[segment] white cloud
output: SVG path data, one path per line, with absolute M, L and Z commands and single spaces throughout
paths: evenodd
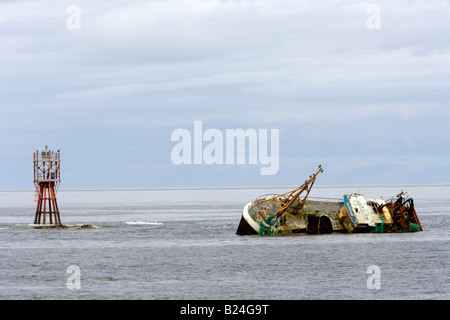
M 206 126 L 254 128 L 279 128 L 286 145 L 295 145 L 300 141 L 312 142 L 307 146 L 317 154 L 336 157 L 336 142 L 351 138 L 360 148 L 365 144 L 382 153 L 380 157 L 395 166 L 399 161 L 385 156 L 396 147 L 391 141 L 397 139 L 419 153 L 443 153 L 442 144 L 449 143 L 450 31 L 448 27 L 449 2 L 434 0 L 381 0 L 377 2 L 381 11 L 381 30 L 368 30 L 366 25 L 368 1 L 342 1 L 246 0 L 76 1 L 81 10 L 81 30 L 70 30 L 66 27 L 68 0 L 1 2 L 0 7 L 0 57 L 2 64 L 0 76 L 0 131 L 11 138 L 2 140 L 2 145 L 22 144 L 34 136 L 51 139 L 55 128 L 64 136 L 88 141 L 95 130 L 104 130 L 105 136 L 119 134 L 130 135 L 136 130 L 175 128 L 192 124 L 192 120 L 203 120 Z M 52 126 L 33 126 L 50 122 Z M 86 147 L 94 148 L 96 141 Z M 419 157 L 412 162 L 422 163 Z

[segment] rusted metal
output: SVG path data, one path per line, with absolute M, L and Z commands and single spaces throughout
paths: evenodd
M 56 193 L 60 183 L 60 152 L 53 152 L 46 147 L 42 152 L 37 151 L 33 154 L 34 176 L 34 182 L 36 190 L 36 197 L 37 205 L 34 222 L 35 225 L 61 225 L 59 210 L 56 198 Z
M 300 187 L 280 195 L 264 195 L 245 204 L 236 234 L 241 235 L 250 235 L 254 234 L 267 235 L 280 235 L 301 233 L 320 234 L 336 232 L 365 233 L 417 232 L 423 230 L 416 212 L 413 199 L 402 191 L 396 198 L 386 201 L 382 198 L 367 198 L 361 194 L 344 194 L 342 198 L 329 198 L 309 199 L 308 197 L 318 174 L 323 171 L 320 165 L 317 172 L 313 175 Z
M 303 208 L 318 174 L 324 171 L 319 165 L 317 172 L 309 177 L 300 187 L 280 195 L 268 196 L 264 196 L 250 203 L 244 207 L 243 216 L 236 232 L 239 235 L 254 234 L 255 232 L 261 234 L 284 234 L 306 232 L 308 222 L 306 214 L 299 214 L 299 211 Z
M 392 217 L 393 221 L 393 225 L 394 231 L 398 232 L 415 231 L 411 229 L 416 225 L 418 229 L 417 231 L 423 231 L 422 227 L 416 212 L 413 199 L 408 196 L 408 194 L 402 191 L 401 193 L 397 195 L 397 199 L 393 199 L 389 201 L 384 205 L 389 211 Z

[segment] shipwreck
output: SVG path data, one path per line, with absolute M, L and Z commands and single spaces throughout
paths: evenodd
M 414 201 L 403 190 L 396 196 L 386 201 L 381 198 L 367 198 L 361 194 L 345 194 L 342 198 L 310 198 L 309 195 L 318 175 L 324 171 L 320 165 L 316 172 L 298 188 L 281 194 L 262 195 L 244 205 L 240 222 L 236 232 L 237 235 L 287 235 L 304 233 L 309 234 L 323 234 L 336 232 L 359 233 L 378 233 L 411 232 L 423 231 L 414 206 Z

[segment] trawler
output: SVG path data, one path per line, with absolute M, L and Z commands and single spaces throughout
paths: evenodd
M 413 199 L 406 193 L 402 190 L 396 197 L 386 201 L 382 199 L 374 199 L 366 198 L 360 194 L 343 195 L 343 201 L 339 202 L 340 207 L 339 220 L 347 231 L 352 233 L 365 232 L 379 233 L 402 232 L 414 232 L 423 231 L 422 227 L 416 212 Z
M 402 191 L 396 198 L 386 201 L 380 198 L 367 198 L 360 194 L 345 194 L 342 199 L 338 198 L 308 198 L 318 174 L 324 172 L 320 165 L 315 173 L 298 188 L 281 194 L 262 195 L 244 205 L 240 222 L 236 234 L 241 235 L 287 235 L 304 233 L 309 234 L 321 234 L 337 232 L 359 233 L 364 232 L 378 233 L 395 232 L 414 232 L 423 230 L 421 226 L 414 207 L 413 199 Z

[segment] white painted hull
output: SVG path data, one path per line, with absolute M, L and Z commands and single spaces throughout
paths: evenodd
M 283 234 L 290 233 L 327 233 L 345 230 L 339 219 L 339 203 L 335 200 L 307 200 L 305 204 L 298 214 L 285 214 L 282 224 Z M 266 208 L 257 208 L 254 204 L 264 197 L 261 197 L 254 201 L 251 201 L 244 205 L 241 220 L 237 232 L 238 235 L 243 235 L 260 234 L 261 225 L 265 219 L 276 212 L 277 208 L 275 203 L 268 203 Z M 326 232 L 319 232 L 324 230 L 326 226 Z

